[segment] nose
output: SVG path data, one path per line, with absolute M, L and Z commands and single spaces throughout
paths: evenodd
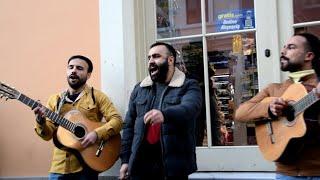
M 280 55 L 285 55 L 286 49 L 284 46 L 283 48 L 282 48 L 280 53 L 282 54 Z
M 148 63 L 149 65 L 153 63 L 155 63 L 155 62 L 154 58 L 151 57 L 148 61 Z
M 71 74 L 76 74 L 76 68 L 75 67 L 71 69 Z

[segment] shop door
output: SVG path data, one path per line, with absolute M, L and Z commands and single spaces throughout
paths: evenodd
M 197 121 L 197 158 L 199 171 L 274 171 L 274 164 L 264 160 L 256 144 L 255 131 L 253 123 L 244 124 L 235 122 L 233 118 L 235 110 L 239 104 L 253 97 L 258 91 L 269 83 L 280 81 L 279 51 L 277 25 L 277 4 L 276 0 L 184 0 L 156 0 L 154 1 L 146 1 L 145 8 L 147 13 L 146 17 L 147 43 L 158 41 L 167 42 L 174 46 L 178 52 L 177 66 L 186 73 L 189 78 L 197 79 L 202 90 L 204 102 L 201 114 Z

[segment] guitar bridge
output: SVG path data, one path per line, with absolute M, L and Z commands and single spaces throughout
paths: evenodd
M 99 157 L 104 147 L 105 142 L 106 141 L 102 140 L 101 141 L 96 152 L 96 157 Z
M 266 123 L 268 134 L 268 135 L 272 144 L 276 143 L 275 142 L 275 140 L 273 134 L 273 130 L 271 121 L 269 121 Z

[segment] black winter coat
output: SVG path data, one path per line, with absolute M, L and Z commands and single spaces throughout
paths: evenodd
M 196 119 L 201 110 L 202 98 L 199 86 L 196 80 L 186 79 L 185 74 L 176 68 L 173 77 L 168 85 L 165 89 L 160 99 L 160 109 L 164 116 L 164 123 L 161 124 L 161 132 L 160 141 L 165 174 L 167 176 L 176 176 L 189 175 L 197 170 L 195 147 L 195 129 Z M 135 157 L 144 137 L 146 127 L 143 118 L 146 112 L 152 109 L 151 104 L 154 95 L 152 89 L 152 81 L 149 76 L 145 79 L 136 85 L 131 95 L 128 110 L 125 119 L 125 123 L 123 131 L 120 156 L 122 163 L 129 163 L 129 174 L 133 166 L 135 166 Z

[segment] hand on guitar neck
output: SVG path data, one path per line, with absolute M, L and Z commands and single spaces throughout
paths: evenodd
M 317 87 L 313 89 L 317 96 L 320 98 L 320 83 L 318 83 Z
M 36 120 L 38 124 L 42 125 L 44 124 L 46 119 L 45 118 L 45 107 L 43 107 L 40 103 L 40 101 L 37 102 L 40 104 L 36 107 L 31 109 L 33 110 L 35 115 L 36 115 Z

